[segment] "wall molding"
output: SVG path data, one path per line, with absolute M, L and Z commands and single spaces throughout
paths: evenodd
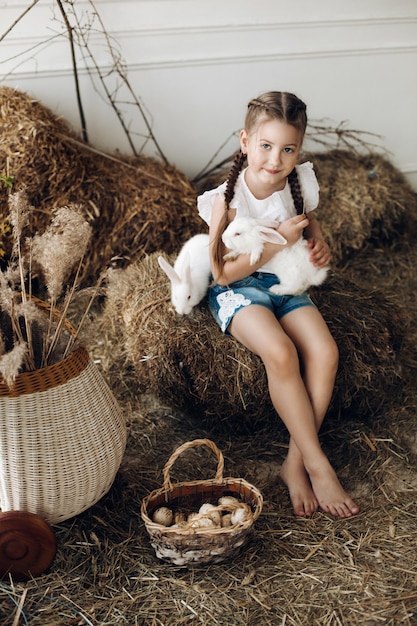
M 227 33 L 245 31 L 276 30 L 295 30 L 327 28 L 356 28 L 359 26 L 371 27 L 394 26 L 417 24 L 417 16 L 407 16 L 399 18 L 373 18 L 314 20 L 314 19 L 302 21 L 286 22 L 279 22 L 275 21 L 251 23 L 245 22 L 224 25 L 208 24 L 198 26 L 192 25 L 180 27 L 167 25 L 159 28 L 152 27 L 127 29 L 123 31 L 113 31 L 113 35 L 117 39 L 118 37 L 152 35 L 176 34 L 193 33 L 198 34 Z
M 364 57 L 386 55 L 417 55 L 417 45 L 414 46 L 406 46 L 334 50 L 308 50 L 301 52 L 292 52 L 288 53 L 276 52 L 261 54 L 218 56 L 203 57 L 129 63 L 128 68 L 129 73 L 140 72 L 152 70 L 177 69 L 189 67 L 200 67 L 216 65 L 252 64 L 261 63 L 285 62 L 321 59 L 348 58 L 360 56 Z M 9 73 L 3 74 L 2 80 L 40 79 L 69 76 L 73 74 L 72 68 L 69 64 L 58 69 L 43 69 L 38 66 L 36 71 L 16 67 Z M 79 75 L 96 74 L 95 69 L 79 65 L 78 71 Z M 113 67 L 109 64 L 101 64 L 100 67 L 104 74 Z
M 282 62 L 392 54 L 415 54 L 417 47 L 417 14 L 408 13 L 383 17 L 378 13 L 373 17 L 366 13 L 360 16 L 336 18 L 329 12 L 329 19 L 317 18 L 312 10 L 301 14 L 301 20 L 294 21 L 294 13 L 283 12 L 285 21 L 281 21 L 275 0 L 270 12 L 271 21 L 253 21 L 253 7 L 241 2 L 242 9 L 234 14 L 229 7 L 227 18 L 221 21 L 216 11 L 207 13 L 207 0 L 191 0 L 199 10 L 189 23 L 169 22 L 175 8 L 180 7 L 183 15 L 188 4 L 186 0 L 141 1 L 130 4 L 124 0 L 119 4 L 125 6 L 125 13 L 118 12 L 109 30 L 116 50 L 122 50 L 122 59 L 131 72 L 233 64 Z M 27 20 L 1 42 L 0 78 L 16 77 L 24 79 L 35 74 L 44 77 L 57 75 L 65 76 L 72 72 L 66 29 L 59 20 L 52 22 L 51 6 L 44 2 L 39 7 L 40 27 L 33 30 L 31 21 Z M 90 44 L 104 72 L 111 67 L 103 41 L 103 33 L 87 29 Z M 104 9 L 103 21 L 106 26 L 114 1 L 98 0 L 98 9 Z M 11 3 L 6 3 L 6 15 L 2 16 L 2 21 L 12 21 Z M 163 5 L 168 10 L 156 21 L 156 10 Z M 80 57 L 80 74 L 89 70 L 83 68 L 84 62 Z
M 341 50 L 336 51 L 322 50 L 309 50 L 301 52 L 284 53 L 280 52 L 276 53 L 226 56 L 222 57 L 207 57 L 196 59 L 188 59 L 169 61 L 159 61 L 144 63 L 129 63 L 129 71 L 142 71 L 152 69 L 159 69 L 206 66 L 211 65 L 244 64 L 249 64 L 271 62 L 282 62 L 303 60 L 324 59 L 357 56 L 371 56 L 385 54 L 417 54 L 417 46 L 410 46 L 408 47 L 395 47 Z
M 413 25 L 417 25 L 417 16 L 411 15 L 399 18 L 366 18 L 350 19 L 308 20 L 293 22 L 281 22 L 275 21 L 251 23 L 243 21 L 239 23 L 227 24 L 208 24 L 176 26 L 168 25 L 156 27 L 132 27 L 132 23 L 127 23 L 123 30 L 113 30 L 109 28 L 112 37 L 116 42 L 123 39 L 160 36 L 178 36 L 223 34 L 228 35 L 235 32 L 249 32 L 281 30 L 313 30 L 324 29 L 369 27 L 378 28 L 389 26 L 403 26 L 408 28 Z M 38 45 L 48 37 L 52 38 L 61 36 L 66 38 L 66 31 L 63 29 L 61 34 L 51 35 L 51 30 L 48 35 L 34 35 L 32 31 L 24 36 L 13 36 L 13 30 L 1 46 L 7 46 L 8 42 L 12 45 L 20 45 L 24 44 L 29 47 Z M 99 39 L 101 35 L 93 30 L 88 34 L 92 41 Z

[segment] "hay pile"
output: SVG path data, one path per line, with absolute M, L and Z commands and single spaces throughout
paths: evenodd
M 378 246 L 385 241 L 392 241 L 405 231 L 409 212 L 417 213 L 417 198 L 402 174 L 383 155 L 371 154 L 359 156 L 351 152 L 338 150 L 308 155 L 313 164 L 320 187 L 320 202 L 317 215 L 325 237 L 331 247 L 334 264 L 343 265 L 348 258 L 368 244 Z
M 114 335 L 110 345 L 123 347 L 123 355 L 119 354 L 119 367 L 123 370 L 123 358 L 133 369 L 138 390 L 159 396 L 168 406 L 187 409 L 206 419 L 212 417 L 235 425 L 243 420 L 254 425 L 274 412 L 269 400 L 266 376 L 260 359 L 232 338 L 221 333 L 210 312 L 204 303 L 187 316 L 177 316 L 170 306 L 170 286 L 157 263 L 157 252 L 123 270 L 114 271 L 109 280 L 104 316 L 107 332 Z M 335 271 L 325 284 L 312 293 L 340 348 L 340 366 L 331 408 L 332 414 L 341 415 L 349 411 L 366 417 L 401 402 L 401 382 L 399 357 L 406 329 L 406 320 L 400 309 L 382 291 L 365 289 L 345 279 Z
M 395 296 L 387 294 L 385 290 L 359 285 L 335 271 L 324 284 L 311 290 L 312 297 L 323 316 L 339 348 L 339 367 L 332 401 L 329 408 L 329 414 L 337 416 L 356 415 L 365 420 L 371 416 L 374 418 L 402 406 L 408 382 L 408 373 L 404 371 L 403 365 L 409 356 L 410 347 L 405 345 L 410 321 L 406 311 Z
M 172 166 L 167 166 L 149 157 L 126 158 L 100 154 L 83 144 L 66 123 L 37 101 L 20 91 L 2 86 L 0 90 L 0 174 L 13 176 L 13 191 L 26 187 L 29 201 L 34 207 L 32 218 L 32 230 L 41 232 L 49 221 L 52 209 L 71 203 L 81 204 L 86 217 L 93 228 L 92 246 L 87 259 L 82 281 L 85 285 L 93 283 L 104 267 L 115 257 L 120 267 L 158 248 L 174 252 L 182 241 L 199 231 L 202 224 L 195 211 L 195 193 L 185 176 Z M 7 230 L 7 188 L 0 183 L 0 232 Z M 3 235 L 2 245 L 6 258 L 10 252 L 11 241 Z

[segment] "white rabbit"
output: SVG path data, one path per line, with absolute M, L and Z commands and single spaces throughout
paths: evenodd
M 250 265 L 256 264 L 263 251 L 265 241 L 269 241 L 283 245 L 287 244 L 287 240 L 274 229 L 279 226 L 279 222 L 258 220 L 252 217 L 236 217 L 227 227 L 222 235 L 223 244 L 230 250 L 224 257 L 225 260 L 232 260 L 241 254 L 250 254 Z
M 316 286 L 322 284 L 327 275 L 328 267 L 318 267 L 313 265 L 310 260 L 310 250 L 305 239 L 301 237 L 296 243 L 275 254 L 267 263 L 262 266 L 262 270 L 276 274 L 281 282 L 269 288 L 271 292 L 278 295 L 295 295 L 303 292 L 312 285 Z M 264 222 L 260 222 L 251 217 L 236 217 L 228 226 L 222 236 L 223 242 L 230 251 L 225 255 L 224 259 L 234 259 L 240 254 L 250 254 L 250 263 L 254 264 L 261 257 L 265 241 L 281 244 L 287 243 L 285 239 L 273 228 L 266 226 Z
M 171 301 L 174 308 L 178 314 L 182 315 L 191 313 L 193 307 L 200 303 L 206 294 L 208 289 L 210 277 L 209 238 L 209 234 L 198 234 L 185 242 L 176 259 L 173 267 L 161 256 L 158 257 L 158 262 L 161 268 L 166 274 L 171 282 Z

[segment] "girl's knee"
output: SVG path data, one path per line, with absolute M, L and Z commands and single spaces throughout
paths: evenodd
M 329 373 L 332 372 L 336 373 L 338 368 L 339 362 L 339 350 L 336 343 L 333 339 L 325 343 L 317 354 L 317 363 L 321 369 L 326 369 Z
M 331 336 L 328 340 L 318 343 L 309 345 L 308 350 L 304 352 L 302 358 L 303 364 L 306 370 L 319 372 L 325 376 L 336 375 L 339 363 L 339 350 L 336 343 Z
M 288 338 L 276 344 L 272 344 L 268 347 L 268 351 L 263 355 L 261 357 L 268 372 L 272 370 L 279 372 L 290 373 L 293 369 L 298 370 L 299 368 L 299 358 L 297 350 L 293 342 Z

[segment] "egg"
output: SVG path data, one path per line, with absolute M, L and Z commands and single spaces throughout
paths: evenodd
M 219 498 L 218 503 L 218 504 L 222 506 L 226 505 L 231 504 L 233 505 L 240 504 L 240 501 L 235 497 L 226 495 Z
M 190 528 L 214 528 L 217 526 L 214 522 L 211 517 L 207 517 L 206 516 L 202 517 L 195 518 L 192 522 Z
M 220 526 L 221 524 L 221 513 L 217 508 L 216 506 L 211 504 L 212 503 L 205 503 L 203 504 L 202 504 L 199 510 L 200 515 L 201 514 L 207 514 L 208 517 L 211 518 L 216 526 Z
M 231 525 L 242 523 L 248 520 L 252 519 L 252 512 L 249 506 L 249 505 L 242 503 L 231 513 Z
M 167 527 L 171 525 L 173 520 L 173 514 L 172 510 L 167 507 L 158 507 L 153 514 L 152 519 L 154 522 L 163 526 Z

